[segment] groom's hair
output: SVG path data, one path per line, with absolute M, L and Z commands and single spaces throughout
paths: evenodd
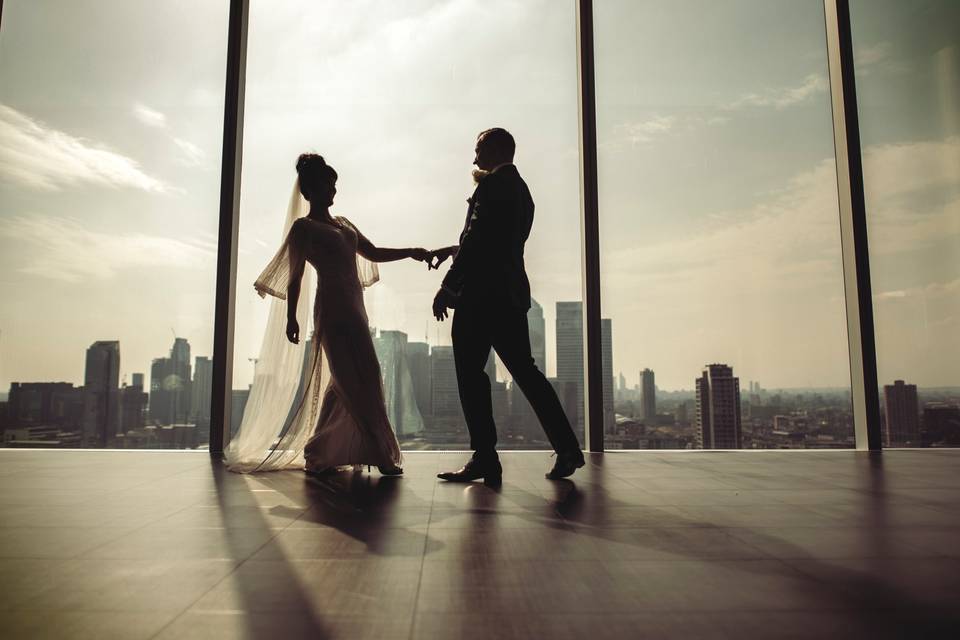
M 489 145 L 503 154 L 503 157 L 513 160 L 516 147 L 515 141 L 512 135 L 505 129 L 498 127 L 494 127 L 481 132 L 478 136 L 478 141 L 481 140 L 483 145 Z

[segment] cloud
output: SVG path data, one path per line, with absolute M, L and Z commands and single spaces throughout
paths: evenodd
M 64 186 L 87 184 L 112 188 L 132 188 L 161 193 L 169 190 L 163 182 L 144 173 L 135 160 L 89 141 L 49 127 L 10 107 L 0 104 L 0 179 L 43 190 L 58 190 Z
M 15 216 L 5 219 L 0 229 L 0 236 L 6 240 L 5 245 L 19 247 L 28 258 L 17 271 L 22 273 L 65 282 L 79 282 L 90 279 L 112 279 L 119 273 L 132 268 L 194 269 L 208 267 L 215 261 L 215 247 L 211 245 L 185 242 L 175 239 L 137 233 L 129 234 L 111 234 L 90 230 L 74 219 L 43 216 Z
M 871 45 L 864 46 L 860 48 L 855 48 L 854 55 L 855 63 L 858 69 L 880 63 L 888 59 L 892 46 L 888 40 Z
M 839 234 L 836 174 L 834 159 L 825 159 L 809 170 L 797 174 L 767 200 L 741 211 L 714 216 L 714 223 L 704 226 L 701 232 L 651 246 L 638 247 L 604 256 L 604 270 L 611 274 L 622 274 L 625 290 L 636 289 L 637 278 L 649 279 L 651 286 L 671 286 L 678 281 L 706 281 L 717 277 L 743 279 L 758 287 L 772 290 L 790 286 L 791 281 L 802 287 L 839 278 Z M 908 250 L 922 250 L 927 242 L 960 236 L 960 198 L 923 199 L 922 194 L 953 189 L 960 173 L 960 137 L 943 141 L 871 146 L 864 150 L 864 165 L 872 256 Z M 879 294 L 887 299 L 899 296 L 898 291 Z M 790 275 L 806 274 L 804 278 L 791 280 Z
M 953 137 L 946 140 L 870 146 L 865 149 L 863 166 L 866 191 L 865 195 L 869 223 L 868 232 L 871 254 L 878 255 L 926 250 L 932 243 L 952 237 L 960 239 L 960 198 L 956 193 L 960 168 L 960 137 Z
M 167 121 L 166 116 L 162 113 L 137 102 L 133 108 L 134 115 L 140 122 L 148 126 L 158 128 L 162 128 L 166 127 Z
M 782 109 L 802 103 L 816 95 L 826 92 L 829 86 L 827 79 L 822 74 L 809 74 L 800 85 L 793 87 L 768 89 L 759 93 L 750 93 L 745 95 L 726 106 L 726 110 L 736 110 L 754 107 L 773 107 L 777 109 Z
M 186 140 L 174 136 L 173 141 L 182 153 L 180 160 L 181 163 L 190 167 L 196 167 L 202 165 L 206 155 L 200 147 Z
M 661 137 L 695 130 L 701 127 L 725 124 L 729 120 L 726 116 L 710 115 L 692 115 L 678 114 L 665 116 L 655 115 L 645 120 L 623 123 L 616 126 L 616 131 L 622 139 L 634 145 L 650 143 Z

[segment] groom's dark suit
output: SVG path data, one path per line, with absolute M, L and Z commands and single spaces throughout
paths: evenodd
M 513 164 L 505 164 L 480 181 L 468 203 L 467 217 L 460 239 L 458 252 L 443 282 L 443 288 L 456 297 L 452 334 L 460 398 L 471 437 L 471 447 L 482 456 L 493 453 L 497 439 L 492 407 L 490 380 L 484 370 L 492 346 L 532 406 L 555 451 L 560 452 L 580 451 L 580 446 L 553 388 L 536 365 L 531 354 L 526 314 L 530 306 L 530 288 L 524 265 L 524 246 L 533 224 L 534 204 L 529 189 Z

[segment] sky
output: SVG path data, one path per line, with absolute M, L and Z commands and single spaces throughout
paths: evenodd
M 821 0 L 607 1 L 595 4 L 603 315 L 613 319 L 614 370 L 634 386 L 643 367 L 654 369 L 661 389 L 689 388 L 705 363 L 726 362 L 741 377 L 769 388 L 849 386 L 835 170 Z M 211 355 L 227 1 L 7 0 L 0 37 L 0 294 L 0 390 L 13 381 L 82 380 L 84 351 L 95 340 L 120 339 L 122 375 L 149 371 L 150 359 L 166 355 L 175 335 L 188 338 L 196 355 Z M 581 299 L 580 206 L 575 14 L 572 0 L 327 1 L 251 0 L 244 130 L 234 387 L 250 382 L 267 310 L 250 285 L 277 247 L 299 152 L 321 152 L 340 174 L 334 213 L 347 216 L 377 245 L 434 247 L 454 243 L 462 224 L 476 133 L 490 126 L 506 126 L 518 140 L 517 164 L 532 190 L 538 211 L 526 255 L 534 296 L 545 308 L 548 374 L 554 374 L 555 302 Z M 960 325 L 960 42 L 947 25 L 960 23 L 956 2 L 852 1 L 881 381 L 899 378 L 925 386 L 959 385 Z M 432 321 L 428 307 L 442 275 L 412 262 L 382 265 L 380 281 L 366 295 L 372 325 L 449 345 L 449 325 Z

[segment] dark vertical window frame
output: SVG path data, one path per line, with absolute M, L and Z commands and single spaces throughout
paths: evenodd
M 581 170 L 581 202 L 584 335 L 584 371 L 585 446 L 591 453 L 604 451 L 601 328 L 600 270 L 597 142 L 593 6 L 592 0 L 577 0 L 577 14 L 580 158 Z
M 881 445 L 880 406 L 865 200 L 849 0 L 824 0 L 826 34 L 833 118 L 842 250 L 855 437 L 857 450 L 880 451 Z
M 230 0 L 227 64 L 225 84 L 224 123 L 222 156 L 214 331 L 210 453 L 217 458 L 222 454 L 231 422 L 236 276 L 242 153 L 244 95 L 249 7 L 249 0 Z

